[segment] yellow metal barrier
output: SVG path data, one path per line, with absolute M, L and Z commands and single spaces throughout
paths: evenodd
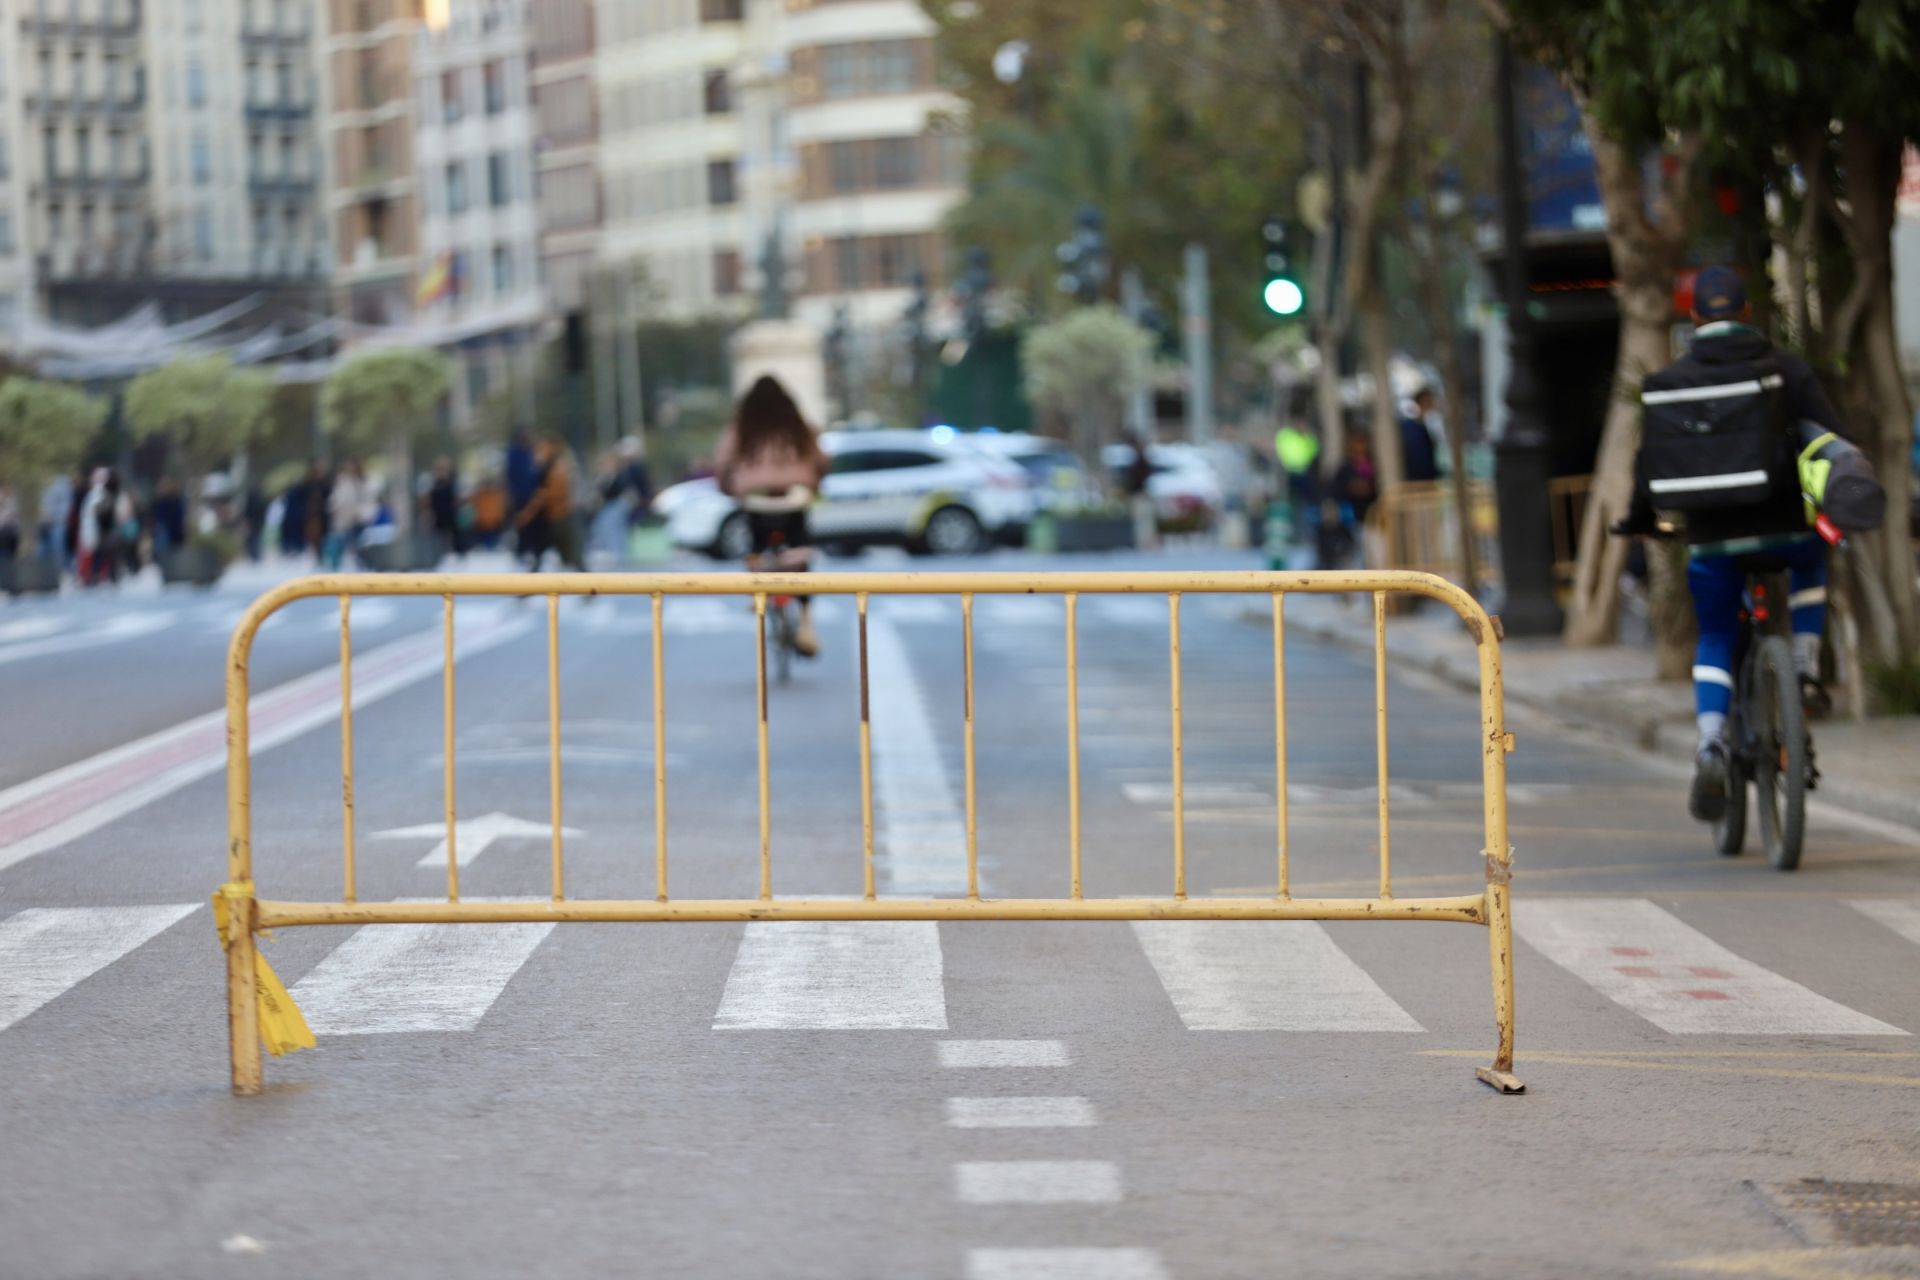
M 242 617 L 229 646 L 226 687 L 228 758 L 228 881 L 218 892 L 228 967 L 232 1084 L 237 1095 L 260 1092 L 263 992 L 269 1023 L 298 1013 L 278 1006 L 277 982 L 257 957 L 256 934 L 277 927 L 400 923 L 847 920 L 1442 920 L 1488 926 L 1497 1042 L 1493 1063 L 1477 1076 L 1504 1093 L 1522 1091 L 1513 1073 L 1514 1014 L 1505 757 L 1514 744 L 1505 728 L 1497 626 L 1470 596 L 1442 578 L 1410 571 L 1355 572 L 961 573 L 816 573 L 807 575 L 637 574 L 316 576 L 290 582 L 261 596 Z M 455 599 L 467 596 L 545 597 L 551 809 L 551 894 L 543 900 L 463 902 L 455 838 Z M 560 754 L 558 611 L 561 596 L 650 597 L 656 821 L 655 894 L 650 900 L 571 900 L 566 897 Z M 884 898 L 875 892 L 872 742 L 868 677 L 868 608 L 874 595 L 958 595 L 961 605 L 965 689 L 963 741 L 967 894 L 964 898 Z M 360 902 L 356 897 L 350 601 L 362 596 L 439 596 L 443 602 L 444 808 L 448 851 L 445 902 Z M 1068 732 L 1069 898 L 992 899 L 980 896 L 974 721 L 973 607 L 976 596 L 1054 594 L 1064 599 Z M 669 896 L 663 605 L 666 596 L 750 597 L 762 636 L 756 668 L 760 875 L 756 898 L 688 900 Z M 1274 672 L 1277 888 L 1273 897 L 1189 898 L 1187 894 L 1180 651 L 1182 595 L 1226 593 L 1270 596 Z M 765 629 L 769 595 L 852 596 L 858 623 L 863 896 L 859 899 L 775 897 L 772 878 Z M 1086 898 L 1082 886 L 1077 618 L 1080 595 L 1162 595 L 1168 603 L 1173 831 L 1172 892 L 1168 897 Z M 1374 599 L 1380 891 L 1374 898 L 1294 898 L 1290 892 L 1284 616 L 1288 594 L 1368 593 Z M 1476 642 L 1479 657 L 1485 889 L 1451 897 L 1399 898 L 1392 893 L 1385 662 L 1386 604 L 1391 593 L 1426 595 L 1456 610 Z M 259 899 L 253 884 L 248 670 L 253 641 L 268 616 L 294 600 L 337 597 L 341 632 L 343 892 L 336 903 Z M 274 1053 L 302 1042 L 305 1025 L 267 1028 Z
M 1383 568 L 1431 574 L 1463 584 L 1456 507 L 1452 484 L 1446 481 L 1408 482 L 1386 490 L 1368 512 L 1366 553 Z M 1469 480 L 1467 498 L 1471 511 L 1476 591 L 1500 584 L 1498 509 L 1490 481 Z

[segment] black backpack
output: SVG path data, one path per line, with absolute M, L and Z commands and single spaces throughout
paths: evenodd
M 1705 366 L 1687 361 L 1647 376 L 1642 388 L 1643 424 L 1641 459 L 1643 478 L 1655 508 L 1684 512 L 1721 510 L 1761 504 L 1780 493 L 1783 480 L 1792 484 L 1792 452 L 1782 373 L 1777 362 L 1770 356 L 1753 362 Z

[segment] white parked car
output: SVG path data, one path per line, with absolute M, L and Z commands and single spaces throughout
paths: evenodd
M 1148 446 L 1148 461 L 1151 468 L 1146 491 L 1153 503 L 1158 521 L 1165 526 L 1210 526 L 1225 507 L 1225 494 L 1218 474 L 1201 449 L 1189 444 L 1153 444 Z M 1102 447 L 1102 462 L 1117 492 L 1124 492 L 1123 478 L 1134 457 L 1130 445 L 1116 444 Z
M 1032 485 L 1037 508 L 1048 511 L 1083 508 L 1097 501 L 1099 492 L 1081 459 L 1067 444 L 1057 439 L 1025 433 L 980 432 L 959 437 L 965 442 L 987 454 L 1014 462 L 1026 472 Z
M 815 544 L 848 549 L 881 544 L 901 545 L 917 554 L 962 555 L 980 552 L 997 542 L 1019 541 L 1034 512 L 1035 498 L 1026 473 L 1018 464 L 973 449 L 951 431 L 885 430 L 823 433 L 821 443 L 830 460 L 818 502 L 808 515 Z M 672 486 L 655 497 L 654 511 L 665 517 L 673 544 L 727 560 L 743 558 L 750 544 L 745 515 L 710 478 Z

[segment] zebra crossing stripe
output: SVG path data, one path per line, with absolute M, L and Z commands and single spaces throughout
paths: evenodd
M 1856 910 L 1899 934 L 1911 942 L 1920 943 L 1920 903 L 1901 901 L 1873 900 L 1857 900 L 1849 904 Z
M 135 950 L 194 911 L 200 903 L 166 905 L 70 908 L 34 908 L 21 911 L 0 922 L 0 1030 L 5 1030 L 87 978 Z
M 929 921 L 829 921 L 821 922 L 756 922 L 747 924 L 712 1025 L 714 1030 L 808 1030 L 947 1029 L 943 961 L 937 923 Z
M 1645 899 L 1527 899 L 1515 905 L 1514 929 L 1526 943 L 1616 1003 L 1672 1034 L 1810 1035 L 1906 1035 L 1905 1031 L 1841 1005 L 1732 952 Z
M 293 986 L 291 993 L 316 1035 L 470 1031 L 475 1027 L 554 926 L 550 923 L 373 925 L 360 928 Z
M 1155 1252 L 1150 1249 L 1119 1247 L 1046 1247 L 1038 1248 L 977 1248 L 967 1251 L 966 1280 L 1168 1280 L 1168 1273 Z
M 1335 944 L 1323 927 L 1310 921 L 1135 921 L 1133 931 L 1188 1030 L 1248 1030 L 1374 1032 L 1420 1032 L 1425 1029 Z
M 868 629 L 875 795 L 878 842 L 875 871 L 894 893 L 928 896 L 960 896 L 967 890 L 965 829 L 932 724 L 904 642 L 895 626 L 881 617 L 870 617 Z

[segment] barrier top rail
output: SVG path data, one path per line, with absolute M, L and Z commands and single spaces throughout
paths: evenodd
M 237 624 L 227 656 L 229 880 L 220 892 L 228 957 L 235 1091 L 256 1092 L 260 1082 L 257 1002 L 285 997 L 254 949 L 253 934 L 269 928 L 317 924 L 442 923 L 493 921 L 683 921 L 913 919 L 1430 919 L 1488 925 L 1500 1048 L 1480 1077 L 1506 1093 L 1521 1088 L 1511 1074 L 1513 1021 L 1505 756 L 1514 745 L 1504 726 L 1498 625 L 1469 594 L 1444 579 L 1410 570 L 1342 572 L 1192 571 L 1132 573 L 1052 572 L 693 574 L 642 573 L 317 575 L 289 581 L 257 598 Z M 547 637 L 552 864 L 551 896 L 517 901 L 460 900 L 455 777 L 455 617 L 461 597 L 543 597 Z M 558 605 L 563 597 L 649 597 L 651 605 L 655 810 L 655 894 L 650 900 L 569 899 L 566 893 L 561 780 Z M 964 646 L 965 898 L 881 897 L 875 887 L 872 745 L 868 683 L 868 601 L 875 596 L 957 595 Z M 759 794 L 759 893 L 751 899 L 674 899 L 669 892 L 663 606 L 666 597 L 725 596 L 750 598 L 760 633 L 756 661 Z M 380 595 L 442 599 L 444 779 L 448 893 L 444 902 L 364 902 L 357 900 L 354 810 L 351 601 Z M 1063 600 L 1068 725 L 1068 898 L 995 899 L 981 896 L 977 839 L 973 641 L 975 597 L 1055 595 Z M 1270 596 L 1274 677 L 1277 885 L 1272 897 L 1188 898 L 1181 684 L 1181 597 L 1212 594 Z M 1172 894 L 1164 897 L 1088 898 L 1082 886 L 1077 607 L 1081 595 L 1161 596 L 1167 601 L 1173 822 Z M 783 596 L 852 596 L 857 606 L 863 893 L 858 899 L 775 897 L 771 852 L 766 621 L 769 600 Z M 1288 594 L 1370 594 L 1373 604 L 1379 823 L 1379 890 L 1372 898 L 1295 898 L 1291 894 L 1284 616 Z M 1485 892 L 1447 897 L 1396 898 L 1392 889 L 1385 628 L 1387 596 L 1395 592 L 1430 597 L 1455 610 L 1475 642 L 1479 661 Z M 336 598 L 340 608 L 343 891 L 339 902 L 282 902 L 258 899 L 253 886 L 248 668 L 254 638 L 269 615 L 296 600 Z

